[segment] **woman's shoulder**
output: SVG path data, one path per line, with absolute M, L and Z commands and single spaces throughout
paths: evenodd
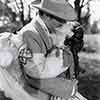
M 37 32 L 30 30 L 25 30 L 27 31 L 23 32 L 23 38 L 26 39 L 30 39 L 28 38 L 32 39 L 36 39 L 35 40 L 39 39 L 39 36 Z

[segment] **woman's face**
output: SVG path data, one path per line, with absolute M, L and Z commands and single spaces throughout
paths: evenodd
M 72 32 L 73 26 L 72 24 L 66 23 L 64 24 L 60 27 L 56 28 L 56 31 L 58 31 L 62 33 L 60 34 L 69 38 L 73 36 L 71 35 L 75 34 Z
M 51 16 L 45 15 L 45 20 L 44 20 L 46 24 L 46 25 L 48 28 L 50 32 L 50 37 L 52 38 L 53 42 L 53 44 L 58 46 L 59 45 L 60 46 L 64 44 L 64 41 L 66 37 L 70 38 L 70 36 L 71 38 L 74 33 L 71 31 L 73 27 L 73 24 L 67 23 L 69 22 L 63 23 L 66 22 L 60 19 L 58 19 L 56 18 Z
M 65 38 L 68 37 L 68 38 L 72 37 L 73 33 L 74 34 L 71 30 L 72 30 L 73 26 L 68 24 L 69 23 L 66 23 L 60 26 L 55 28 L 56 32 L 57 33 L 51 34 L 53 39 L 55 45 L 56 44 L 58 46 L 63 46 L 64 44 Z
M 13 61 L 18 57 L 18 52 L 16 46 L 12 43 L 10 39 L 12 35 L 12 33 L 4 32 L 6 33 L 1 33 L 0 36 L 0 66 L 5 67 L 11 66 L 10 65 L 12 62 Z

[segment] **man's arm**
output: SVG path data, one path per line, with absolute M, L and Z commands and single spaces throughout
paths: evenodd
M 36 39 L 35 41 L 33 37 L 32 39 L 32 36 L 27 33 L 24 37 L 27 43 L 29 48 L 32 50 L 34 58 L 32 61 L 34 61 L 33 66 L 29 67 L 31 66 L 25 67 L 26 71 L 26 73 L 25 78 L 27 82 L 30 86 L 34 88 L 38 88 L 40 90 L 46 93 L 57 96 L 67 99 L 71 96 L 74 86 L 75 82 L 71 81 L 72 80 L 67 80 L 63 78 L 55 77 L 59 74 L 60 74 L 62 69 L 64 70 L 61 72 L 65 71 L 66 68 L 63 69 L 62 64 L 62 58 L 61 60 L 62 56 L 61 57 L 62 53 L 61 54 L 59 57 L 52 56 L 48 56 L 46 59 L 44 56 L 45 55 L 40 53 L 41 47 L 40 48 L 37 41 L 36 43 Z M 41 74 L 43 74 L 44 72 L 48 74 L 45 77 L 45 73 L 44 76 L 38 76 L 38 73 L 39 71 L 41 69 Z M 50 60 L 53 61 L 52 66 Z M 46 70 L 46 67 L 50 69 L 48 70 Z M 53 60 L 55 59 L 59 60 L 57 61 Z M 52 76 L 52 70 L 54 74 Z M 37 71 L 36 73 L 35 71 L 37 69 Z M 57 73 L 56 74 L 57 69 L 58 71 Z M 51 75 L 49 74 L 48 73 L 51 73 Z M 58 69 L 60 67 L 59 71 Z M 40 69 L 38 69 L 36 68 L 40 68 Z M 49 62 L 49 66 L 48 64 Z M 54 64 L 55 62 L 55 66 Z M 30 74 L 31 72 L 31 76 Z
M 25 78 L 29 86 L 31 86 L 33 88 L 39 89 L 39 90 L 44 92 L 45 93 L 55 96 L 57 96 L 67 99 L 75 94 L 76 89 L 75 89 L 77 85 L 77 81 L 75 80 L 76 81 L 68 80 L 63 78 L 55 77 L 57 78 L 43 79 L 37 79 L 26 76 L 26 78 Z
M 33 37 L 32 32 L 27 32 L 29 33 L 24 33 L 24 38 L 26 42 L 29 49 L 33 51 L 32 52 L 33 58 L 31 60 L 31 64 L 27 66 L 27 64 L 25 68 L 25 69 L 27 73 L 28 74 L 32 77 L 37 78 L 43 78 L 41 79 L 48 78 L 53 78 L 59 75 L 63 72 L 67 70 L 68 68 L 68 66 L 64 67 L 63 66 L 63 50 L 60 50 L 59 56 L 58 57 L 54 56 L 56 55 L 56 50 L 53 51 L 50 55 L 46 57 L 44 55 L 46 54 L 41 53 L 41 50 L 42 48 L 39 43 L 38 37 L 34 35 Z

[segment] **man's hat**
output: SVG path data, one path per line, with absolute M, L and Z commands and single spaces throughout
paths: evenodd
M 75 10 L 74 9 L 67 1 L 63 0 L 35 0 L 31 3 L 32 5 L 32 6 L 37 8 L 42 11 L 52 15 L 56 17 L 58 17 L 62 19 L 70 21 L 77 20 L 77 16 Z

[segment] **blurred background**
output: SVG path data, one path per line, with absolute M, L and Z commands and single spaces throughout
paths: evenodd
M 78 81 L 79 79 L 79 92 L 89 100 L 100 100 L 100 15 L 99 11 L 100 7 L 100 0 L 69 0 L 70 4 L 74 7 L 78 15 L 78 22 L 79 22 L 83 25 L 84 33 L 85 31 L 84 38 L 84 46 L 80 53 L 78 54 L 79 56 L 79 64 L 82 69 L 85 70 L 84 73 L 80 73 L 79 76 Z M 19 30 L 25 25 L 29 22 L 34 15 L 34 11 L 29 5 L 32 0 L 0 0 L 0 33 L 5 32 L 12 32 L 14 33 Z M 1 92 L 0 97 L 1 97 L 0 100 L 5 100 L 7 99 L 1 99 L 3 94 Z M 9 97 L 7 100 L 10 100 Z

